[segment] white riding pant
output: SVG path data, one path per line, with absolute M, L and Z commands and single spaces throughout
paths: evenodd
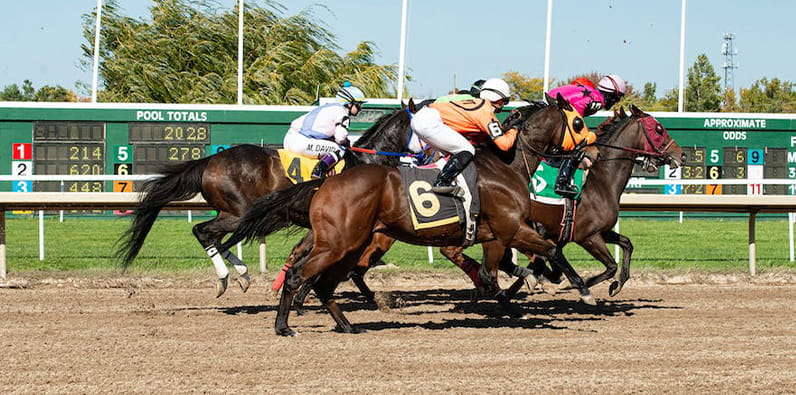
M 475 154 L 475 150 L 472 144 L 461 134 L 451 128 L 444 123 L 439 112 L 435 109 L 430 107 L 424 107 L 413 116 L 411 123 L 411 127 L 425 142 L 434 147 L 449 153 L 454 154 L 465 151 Z
M 283 142 L 283 147 L 287 150 L 302 155 L 313 158 L 319 158 L 324 153 L 331 153 L 337 156 L 338 159 L 342 158 L 346 150 L 334 141 L 315 139 L 310 138 L 296 131 L 290 130 L 285 136 Z

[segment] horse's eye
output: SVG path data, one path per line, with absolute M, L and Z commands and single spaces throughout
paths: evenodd
M 664 133 L 664 129 L 661 124 L 657 124 L 655 128 L 655 132 L 659 135 L 663 135 Z
M 582 118 L 578 117 L 573 120 L 572 125 L 573 128 L 576 133 L 579 133 L 584 127 L 584 123 Z

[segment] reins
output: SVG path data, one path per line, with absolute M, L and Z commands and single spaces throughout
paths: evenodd
M 415 153 L 408 152 L 414 133 L 410 126 L 408 129 L 408 136 L 404 152 L 400 152 L 384 151 L 353 146 L 349 148 L 352 151 L 368 154 L 375 155 L 402 157 L 412 157 L 422 165 L 424 165 L 436 154 L 437 150 L 435 149 L 432 155 L 426 156 L 423 152 Z M 407 107 L 404 111 L 410 116 L 410 122 L 413 115 Z M 428 148 L 428 145 L 420 147 L 424 150 Z
M 659 148 L 655 146 L 646 128 L 640 119 L 636 121 L 642 129 L 645 137 L 650 147 L 653 147 L 654 151 L 638 149 L 628 147 L 616 146 L 611 144 L 596 142 L 595 145 L 603 147 L 610 148 L 650 157 L 659 158 L 666 156 L 666 152 L 675 140 L 671 140 L 665 147 Z

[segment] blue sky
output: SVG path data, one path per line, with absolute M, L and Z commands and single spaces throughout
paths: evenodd
M 407 55 L 407 71 L 414 79 L 406 85 L 414 96 L 429 97 L 443 94 L 456 84 L 462 88 L 476 79 L 498 76 L 507 71 L 518 71 L 530 76 L 543 77 L 546 10 L 547 0 L 507 0 L 492 3 L 464 0 L 409 0 Z M 582 72 L 618 73 L 639 89 L 646 82 L 657 82 L 659 98 L 667 90 L 677 86 L 679 74 L 680 0 L 554 0 L 551 59 L 551 77 L 561 80 Z M 739 68 L 735 70 L 735 87 L 747 87 L 761 76 L 796 81 L 795 52 L 796 25 L 790 21 L 796 13 L 796 1 L 784 0 L 687 0 L 686 68 L 690 67 L 700 52 L 707 55 L 719 75 L 723 77 L 722 34 L 734 32 Z M 0 67 L 0 87 L 30 79 L 36 88 L 56 84 L 75 89 L 77 80 L 91 84 L 91 71 L 80 69 L 82 34 L 82 14 L 92 12 L 97 0 L 3 0 L 3 11 L 0 15 L 0 53 L 4 54 Z M 315 4 L 326 5 L 314 8 L 314 13 L 336 35 L 342 51 L 352 50 L 359 41 L 373 41 L 380 50 L 379 63 L 398 64 L 401 0 L 282 0 L 289 15 Z M 154 2 L 149 0 L 118 0 L 128 16 L 148 19 L 148 9 Z M 221 7 L 232 7 L 238 0 L 219 0 Z

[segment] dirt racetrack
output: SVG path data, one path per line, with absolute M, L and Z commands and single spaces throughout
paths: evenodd
M 685 275 L 677 277 L 643 276 L 631 280 L 617 298 L 608 298 L 606 287 L 596 286 L 597 308 L 578 303 L 574 294 L 520 293 L 519 305 L 528 315 L 522 320 L 503 318 L 492 300 L 471 305 L 468 284 L 455 274 L 373 274 L 371 284 L 375 290 L 392 291 L 393 309 L 379 310 L 366 304 L 347 283 L 340 287 L 341 303 L 350 320 L 368 332 L 355 335 L 334 333 L 332 318 L 312 299 L 307 316 L 291 316 L 291 324 L 301 335 L 295 338 L 283 338 L 273 335 L 276 299 L 268 295 L 267 277 L 257 278 L 246 295 L 234 283 L 221 299 L 215 299 L 206 275 L 189 278 L 42 278 L 25 280 L 22 288 L 0 288 L 0 393 L 171 393 L 175 392 L 246 393 L 601 393 L 794 393 L 796 382 L 796 281 L 773 275 L 750 278 L 741 275 L 716 277 Z

